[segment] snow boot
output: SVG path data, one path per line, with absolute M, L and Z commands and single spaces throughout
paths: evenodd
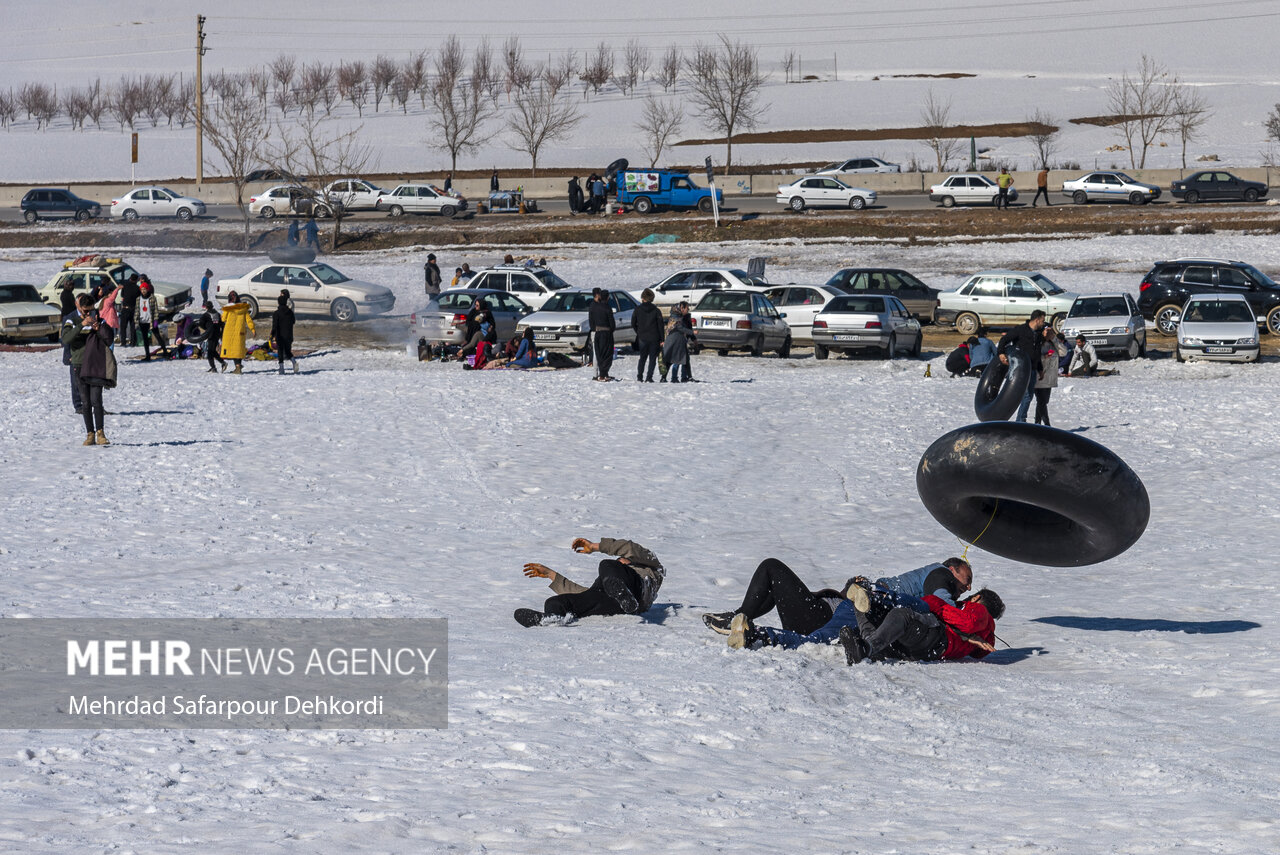
M 528 628 L 540 626 L 545 614 L 531 609 L 523 608 L 515 610 L 513 616 L 517 623 L 524 627 Z
M 279 375 L 283 375 L 285 374 L 285 370 L 283 364 L 284 363 L 280 363 L 278 367 L 278 373 Z
M 95 444 L 99 446 L 106 446 L 111 444 L 105 435 L 103 430 L 97 430 L 96 435 Z
M 293 357 L 292 362 L 292 373 L 297 374 L 299 373 L 299 367 L 297 359 Z
M 610 598 L 614 600 L 625 614 L 638 614 L 640 610 L 639 603 L 634 595 L 622 580 L 616 577 L 611 576 L 605 578 L 602 583 L 603 590 Z
M 869 656 L 869 648 L 866 641 L 862 638 L 853 627 L 846 626 L 841 628 L 839 635 L 839 643 L 845 652 L 847 665 L 858 664 Z
M 857 583 L 850 585 L 847 594 L 847 598 L 853 605 L 856 611 L 860 613 L 865 614 L 870 610 L 870 598 L 866 589 Z
M 706 626 L 715 632 L 722 635 L 728 635 L 730 632 L 730 625 L 736 613 L 734 612 L 724 612 L 720 613 L 706 613 L 701 616 Z
M 96 440 L 94 432 L 89 432 L 85 440 L 82 444 L 84 446 L 92 446 L 96 444 Z
M 236 365 L 232 372 L 234 374 L 242 374 L 242 365 Z
M 749 618 L 744 614 L 738 613 L 732 618 L 727 643 L 731 649 L 737 649 L 750 648 L 758 642 L 762 642 L 767 639 L 762 632 L 756 628 Z

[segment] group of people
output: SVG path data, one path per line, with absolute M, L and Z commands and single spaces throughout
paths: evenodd
M 972 584 L 972 568 L 966 560 L 954 557 L 900 575 L 872 580 L 858 575 L 838 589 L 811 590 L 786 564 L 775 558 L 765 559 L 754 572 L 740 605 L 734 610 L 702 615 L 707 628 L 726 636 L 729 647 L 736 649 L 775 647 L 794 649 L 806 644 L 840 644 L 848 664 L 889 659 L 935 661 L 971 657 L 979 660 L 995 649 L 995 622 L 1004 616 L 1004 602 L 995 592 L 985 588 L 964 599 Z M 516 621 L 526 627 L 558 625 L 584 617 L 645 613 L 652 605 L 667 571 L 652 551 L 630 540 L 602 538 L 597 543 L 583 537 L 573 539 L 571 549 L 581 554 L 603 553 L 594 581 L 586 587 L 537 562 L 523 565 L 525 577 L 547 579 L 553 592 L 540 609 L 519 608 L 513 613 Z M 776 610 L 778 627 L 758 625 L 757 620 Z
M 593 173 L 587 178 L 585 189 L 580 183 L 580 178 L 576 175 L 568 181 L 568 196 L 569 208 L 571 216 L 581 213 L 597 214 L 608 210 L 608 199 L 609 186 L 599 174 Z
M 322 252 L 320 244 L 318 226 L 313 216 L 307 219 L 302 228 L 302 233 L 305 237 L 305 246 L 314 249 L 317 254 Z M 291 218 L 287 230 L 287 241 L 290 246 L 298 246 L 300 237 L 298 221 Z
M 997 177 L 996 181 L 998 193 L 995 202 L 995 208 L 1009 208 L 1009 191 L 1015 180 L 1006 167 L 1002 167 Z M 1032 202 L 1032 208 L 1037 207 L 1039 201 L 1042 196 L 1047 207 L 1051 205 L 1048 192 L 1048 182 L 1049 172 L 1047 168 L 1042 168 L 1037 174 L 1037 190 Z

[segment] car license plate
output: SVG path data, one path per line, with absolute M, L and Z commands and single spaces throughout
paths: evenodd
M 728 319 L 712 318 L 704 318 L 701 326 L 708 327 L 728 327 L 729 323 Z
M 1086 340 L 1089 344 L 1098 345 L 1104 345 L 1108 344 L 1108 340 L 1105 338 L 1090 338 Z
M 546 332 L 535 332 L 534 336 L 535 340 L 553 340 L 557 338 L 556 333 Z
M 838 341 L 856 341 L 861 337 L 854 335 L 842 335 L 838 334 L 832 336 L 833 340 Z
M 1205 348 L 1205 353 L 1229 354 L 1234 352 L 1234 348 L 1221 346 L 1210 346 Z

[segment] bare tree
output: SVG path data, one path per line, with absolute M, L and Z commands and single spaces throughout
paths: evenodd
M 331 212 L 333 221 L 332 249 L 337 249 L 341 243 L 342 224 L 346 214 L 345 199 L 327 197 L 323 189 L 332 181 L 359 174 L 367 168 L 371 158 L 370 148 L 360 141 L 361 127 L 342 131 L 331 129 L 322 117 L 302 117 L 290 128 L 278 122 L 273 142 L 268 142 L 265 147 L 265 159 L 275 170 L 295 177 L 294 183 L 313 208 L 320 207 Z
M 391 85 L 390 90 L 390 96 L 393 102 L 400 105 L 404 114 L 407 115 L 407 102 L 412 94 L 413 90 L 408 77 L 403 68 Z
M 646 97 L 641 118 L 634 126 L 643 134 L 645 153 L 650 159 L 650 168 L 655 167 L 672 137 L 679 133 L 685 116 L 682 108 L 675 102 L 660 99 L 651 94 Z
M 103 94 L 100 78 L 95 78 L 94 82 L 89 86 L 86 92 L 88 98 L 87 109 L 88 117 L 93 120 L 97 129 L 101 131 L 101 122 L 102 114 L 108 109 L 107 96 Z
M 270 81 L 269 76 L 265 69 L 258 68 L 251 70 L 244 75 L 245 82 L 249 90 L 265 105 L 267 102 L 267 98 L 270 85 Z
M 203 125 L 204 135 L 218 159 L 206 161 L 211 170 L 228 178 L 234 187 L 237 205 L 244 222 L 243 244 L 245 249 L 249 249 L 249 212 L 244 200 L 244 190 L 248 173 L 263 159 L 268 128 L 265 103 L 247 89 L 229 93 L 206 106 Z
M 157 127 L 160 117 L 164 115 L 173 96 L 177 84 L 176 75 L 145 75 L 144 83 L 145 113 L 153 128 Z
M 1204 97 L 1199 89 L 1183 84 L 1175 87 L 1171 107 L 1171 122 L 1173 131 L 1178 137 L 1181 143 L 1181 161 L 1183 169 L 1187 168 L 1186 155 L 1188 142 L 1198 139 L 1202 136 L 1202 128 L 1212 114 Z
M 683 65 L 683 58 L 680 48 L 673 44 L 666 49 L 660 60 L 657 80 L 665 91 L 669 91 L 678 81 Z
M 556 61 L 549 60 L 542 70 L 542 83 L 556 95 L 573 80 L 577 70 L 577 55 L 575 51 L 569 49 Z
M 340 96 L 345 99 L 349 100 L 358 111 L 358 115 L 362 117 L 363 106 L 367 103 L 368 95 L 368 85 L 365 67 L 361 61 L 354 61 L 349 63 L 344 61 L 339 63 L 336 74 L 336 87 Z
M 15 120 L 18 108 L 18 100 L 11 88 L 10 89 L 5 91 L 0 91 L 0 127 L 8 128 L 9 124 Z
M 120 125 L 122 132 L 126 125 L 132 130 L 141 109 L 141 102 L 140 87 L 136 81 L 122 76 L 119 84 L 110 95 L 109 108 L 112 115 Z
M 781 64 L 784 72 L 784 80 L 788 83 L 793 82 L 793 76 L 796 69 L 798 58 L 796 50 L 790 50 L 784 56 Z
M 475 88 L 480 91 L 488 93 L 496 107 L 499 89 L 501 83 L 494 57 L 494 51 L 487 37 L 483 37 L 472 54 L 471 74 Z
M 1273 141 L 1280 142 L 1280 104 L 1276 104 L 1272 111 L 1266 118 L 1264 122 L 1264 126 L 1266 130 L 1268 139 Z
M 279 109 L 282 116 L 287 115 L 288 109 L 297 103 L 301 109 L 301 105 L 298 100 L 299 93 L 289 87 L 282 86 L 278 86 L 273 90 L 272 97 L 272 103 Z
M 1058 137 L 1061 129 L 1055 124 L 1055 118 L 1046 111 L 1038 109 L 1025 120 L 1032 127 L 1028 137 L 1036 148 L 1037 160 L 1041 169 L 1048 170 L 1050 166 L 1050 161 L 1059 150 Z
M 934 153 L 938 172 L 945 172 L 949 162 L 960 152 L 961 140 L 949 134 L 951 123 L 950 116 L 952 107 L 950 98 L 943 102 L 930 87 L 920 114 L 923 128 L 928 134 L 923 144 Z
M 546 143 L 561 140 L 567 137 L 582 118 L 575 102 L 559 100 L 541 82 L 516 91 L 513 100 L 514 109 L 507 116 L 505 124 L 514 139 L 512 148 L 530 155 L 532 159 L 532 173 L 535 177 L 539 152 Z
M 757 49 L 742 42 L 732 42 L 722 34 L 719 38 L 719 46 L 698 44 L 686 63 L 691 80 L 690 100 L 695 110 L 713 133 L 724 136 L 727 148 L 724 175 L 728 174 L 732 164 L 732 143 L 735 132 L 755 128 L 768 107 L 759 100 L 765 78 L 760 69 Z
M 581 78 L 596 94 L 609 81 L 613 74 L 614 64 L 613 50 L 602 40 L 597 46 L 594 53 L 586 58 Z
M 483 127 L 496 111 L 474 74 L 469 81 L 461 76 L 464 59 L 463 48 L 456 36 L 449 36 L 437 54 L 434 65 L 435 78 L 427 93 L 432 107 L 430 122 L 434 133 L 429 144 L 450 153 L 452 170 L 456 172 L 458 155 L 477 150 L 482 137 Z
M 1107 90 L 1109 110 L 1118 118 L 1115 126 L 1126 141 L 1132 168 L 1144 168 L 1148 150 L 1158 138 L 1168 132 L 1172 125 L 1172 103 L 1179 81 L 1158 62 L 1144 54 L 1136 76 L 1131 77 L 1126 71 L 1119 80 L 1112 81 Z
M 275 84 L 276 91 L 291 89 L 294 78 L 297 71 L 297 62 L 294 55 L 280 54 L 268 65 L 267 70 Z
M 623 52 L 623 60 L 619 71 L 614 74 L 613 81 L 624 94 L 634 94 L 635 88 L 649 68 L 650 62 L 649 51 L 637 39 L 632 39 L 627 42 Z
M 382 97 L 388 92 L 398 76 L 400 71 L 398 63 L 390 57 L 379 54 L 374 61 L 371 67 L 369 76 L 372 84 L 375 107 L 375 112 L 379 111 Z
M 514 91 L 522 90 L 530 84 L 535 75 L 535 69 L 525 58 L 523 48 L 518 36 L 512 36 L 505 41 L 502 49 L 503 67 L 503 79 L 508 97 Z
M 401 72 L 401 77 L 410 93 L 418 92 L 420 99 L 420 105 L 425 109 L 426 101 L 426 90 L 428 83 L 427 67 L 428 57 L 426 50 L 422 50 L 415 53 L 406 60 Z
M 43 83 L 29 83 L 23 85 L 18 95 L 18 102 L 29 118 L 36 118 L 37 129 L 45 127 L 58 115 L 59 102 L 55 89 Z
M 62 112 L 66 114 L 71 124 L 72 129 L 82 129 L 88 114 L 88 94 L 84 91 L 77 88 L 69 88 L 64 90 L 61 99 Z M 2 115 L 0 115 L 0 122 L 4 121 Z

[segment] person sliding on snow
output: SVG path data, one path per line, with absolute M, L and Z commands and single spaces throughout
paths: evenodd
M 641 614 L 650 608 L 665 576 L 665 570 L 655 555 L 648 549 L 630 540 L 603 538 L 597 543 L 580 537 L 572 540 L 571 548 L 582 555 L 599 552 L 616 557 L 600 560 L 597 577 L 590 587 L 584 587 L 539 563 L 526 563 L 522 571 L 527 578 L 548 578 L 555 595 L 546 600 L 542 612 L 521 608 L 514 612 L 514 619 L 525 627 L 541 626 L 546 618 L 553 618 L 555 623 L 562 623 L 575 617 Z
M 995 622 L 1004 615 L 1004 604 L 996 593 L 984 588 L 956 608 L 931 595 L 923 598 L 929 611 L 922 613 L 909 606 L 893 607 L 878 625 L 857 603 L 857 627 L 844 627 L 839 632 L 839 641 L 845 651 L 847 664 L 856 664 L 867 658 L 875 661 L 890 658 L 918 661 L 936 661 L 971 657 L 981 659 L 994 650 Z

